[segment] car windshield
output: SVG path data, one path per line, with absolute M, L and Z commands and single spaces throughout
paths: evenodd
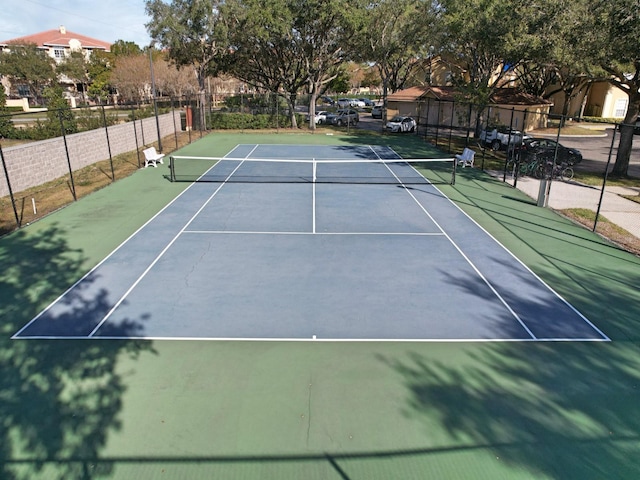
M 391 120 L 391 122 L 402 122 L 403 118 L 404 117 L 398 116 L 394 116 Z

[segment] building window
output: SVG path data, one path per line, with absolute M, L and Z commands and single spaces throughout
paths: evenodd
M 64 58 L 65 57 L 64 50 L 63 48 L 55 48 L 54 51 L 54 55 L 55 59 L 60 60 Z
M 628 99 L 619 99 L 615 101 L 614 113 L 614 117 L 617 118 L 624 118 L 626 114 L 627 109 Z

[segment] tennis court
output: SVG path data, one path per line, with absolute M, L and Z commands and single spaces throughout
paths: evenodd
M 13 338 L 191 339 L 195 340 L 390 341 L 600 341 L 609 339 L 592 322 L 561 297 L 422 175 L 421 168 L 432 168 L 427 159 L 404 159 L 390 147 L 240 144 L 231 150 L 224 159 L 181 157 L 172 158 L 171 179 L 196 181 L 54 302 L 14 334 Z M 441 171 L 454 171 L 451 159 L 433 161 Z M 97 305 L 89 313 L 82 306 Z

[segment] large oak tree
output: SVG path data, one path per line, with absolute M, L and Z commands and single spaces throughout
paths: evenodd
M 146 11 L 151 18 L 147 28 L 153 40 L 167 50 L 170 60 L 179 68 L 192 68 L 195 72 L 198 82 L 199 89 L 200 119 L 201 125 L 205 126 L 206 79 L 209 75 L 216 74 L 218 67 L 217 60 L 229 47 L 225 22 L 221 21 L 220 6 L 224 4 L 224 0 L 172 0 L 170 4 L 160 0 L 146 0 Z
M 352 22 L 355 16 L 351 13 L 355 7 L 352 2 L 345 0 L 233 0 L 227 2 L 223 10 L 230 34 L 231 45 L 226 64 L 226 70 L 249 84 L 284 96 L 289 106 L 292 126 L 296 126 L 294 111 L 298 94 L 303 88 L 310 93 L 310 128 L 314 128 L 315 101 L 323 86 L 338 75 L 337 67 L 343 62 Z
M 633 140 L 633 127 L 640 112 L 640 3 L 636 0 L 598 0 L 588 3 L 591 15 L 585 21 L 589 35 L 585 35 L 585 41 L 593 53 L 593 61 L 610 75 L 610 83 L 626 92 L 629 100 L 626 115 L 620 129 L 620 139 L 612 175 L 620 177 L 627 176 Z

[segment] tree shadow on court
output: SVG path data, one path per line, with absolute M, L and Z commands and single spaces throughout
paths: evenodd
M 449 435 L 451 443 L 461 451 L 485 450 L 488 457 L 517 471 L 527 470 L 535 478 L 579 479 L 598 478 L 640 478 L 640 464 L 636 461 L 640 440 L 640 363 L 636 347 L 630 344 L 503 343 L 469 348 L 468 362 L 456 366 L 413 352 L 405 358 L 384 358 L 385 362 L 402 376 L 409 395 L 404 413 L 410 418 L 424 423 L 426 429 L 432 429 L 435 420 Z
M 518 471 L 526 470 L 535 478 L 579 479 L 602 478 L 640 478 L 640 464 L 637 460 L 640 447 L 640 294 L 634 286 L 640 285 L 640 268 L 630 255 L 613 262 L 608 249 L 596 253 L 591 245 L 575 246 L 573 253 L 548 261 L 561 263 L 567 270 L 548 271 L 544 281 L 574 293 L 568 300 L 610 338 L 612 342 L 530 342 L 465 344 L 456 350 L 462 356 L 454 361 L 435 357 L 425 349 L 415 349 L 403 356 L 379 356 L 381 360 L 400 375 L 408 394 L 404 412 L 407 417 L 422 422 L 426 429 L 432 429 L 435 422 L 446 431 L 452 443 L 463 449 L 487 451 L 487 457 Z M 452 277 L 452 281 L 472 292 L 477 291 L 472 280 Z M 553 311 L 541 308 L 546 321 L 554 323 Z M 523 291 L 523 301 L 537 302 Z
M 148 342 L 120 341 L 11 340 L 12 335 L 81 276 L 84 260 L 82 252 L 70 250 L 64 238 L 68 234 L 54 226 L 31 234 L 21 231 L 2 239 L 0 246 L 0 269 L 3 273 L 0 282 L 0 419 L 0 477 L 9 479 L 52 478 L 91 478 L 109 473 L 113 466 L 108 462 L 95 463 L 109 433 L 120 428 L 118 415 L 126 386 L 121 375 L 116 372 L 116 363 L 124 355 L 135 359 L 144 352 L 152 352 L 152 344 Z M 96 299 L 84 304 L 86 314 L 91 316 L 94 309 L 104 309 L 104 295 L 98 294 Z M 129 319 L 130 328 L 136 329 L 139 319 Z

